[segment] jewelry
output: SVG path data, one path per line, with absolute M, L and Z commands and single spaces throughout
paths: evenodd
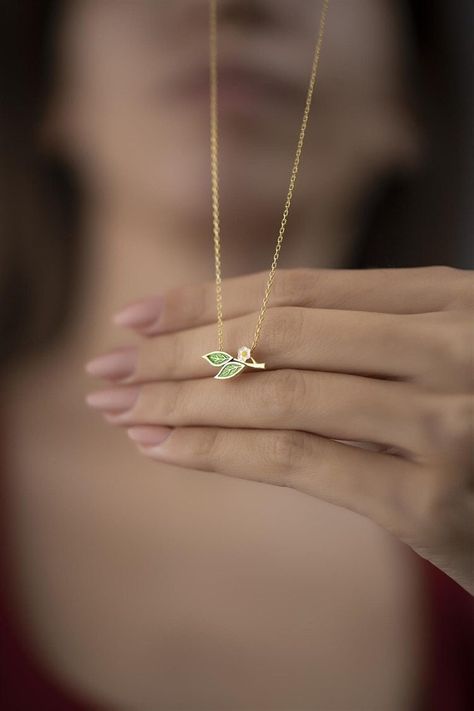
M 217 0 L 210 0 L 209 11 L 210 88 L 210 141 L 212 206 L 217 316 L 218 349 L 201 356 L 213 366 L 221 368 L 215 377 L 217 379 L 228 379 L 237 376 L 246 366 L 257 369 L 265 369 L 265 363 L 257 363 L 251 355 L 258 342 L 262 326 L 282 244 L 299 166 L 312 99 L 313 91 L 316 85 L 320 55 L 325 26 L 329 0 L 324 0 L 320 18 L 318 35 L 314 51 L 310 78 L 304 110 L 287 194 L 273 258 L 251 347 L 245 346 L 239 347 L 237 359 L 223 350 L 223 330 L 220 237 L 219 206 L 218 149 L 217 101 Z

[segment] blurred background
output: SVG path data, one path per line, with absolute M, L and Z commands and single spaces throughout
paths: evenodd
M 112 325 L 111 315 L 129 301 L 180 285 L 214 278 L 210 217 L 208 3 L 204 0 L 0 0 L 0 422 L 2 682 L 5 709 L 102 709 L 214 711 L 396 710 L 455 711 L 471 708 L 472 612 L 466 592 L 361 516 L 289 490 L 172 467 L 140 458 L 120 431 L 111 430 L 83 406 L 90 383 L 83 372 L 85 359 L 135 338 Z M 280 267 L 357 268 L 447 265 L 472 269 L 472 35 L 473 7 L 467 0 L 331 0 L 312 110 Z M 296 144 L 322 4 L 321 0 L 219 0 L 219 113 L 223 276 L 228 277 L 269 268 Z

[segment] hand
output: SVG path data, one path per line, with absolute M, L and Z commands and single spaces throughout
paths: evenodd
M 474 279 L 470 271 L 441 266 L 406 269 L 378 269 L 362 270 L 310 269 L 278 270 L 255 359 L 266 362 L 266 370 L 246 370 L 235 379 L 222 382 L 213 378 L 217 371 L 200 356 L 216 347 L 215 283 L 171 289 L 161 296 L 135 302 L 116 317 L 116 322 L 134 329 L 143 336 L 138 347 L 119 349 L 88 363 L 88 373 L 115 381 L 115 388 L 88 395 L 88 403 L 102 411 L 109 423 L 125 427 L 141 452 L 154 459 L 185 467 L 289 487 L 367 516 L 406 543 L 474 594 L 474 503 L 473 421 L 474 399 L 473 347 Z M 233 354 L 253 336 L 267 273 L 229 279 L 223 283 L 224 333 L 228 351 Z

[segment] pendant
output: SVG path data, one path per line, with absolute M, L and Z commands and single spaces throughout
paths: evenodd
M 212 365 L 220 368 L 219 372 L 213 377 L 217 379 L 229 379 L 236 376 L 247 366 L 252 368 L 261 369 L 265 369 L 265 363 L 257 363 L 251 355 L 251 349 L 246 346 L 239 348 L 237 358 L 235 358 L 229 354 L 223 351 L 214 351 L 201 356 Z

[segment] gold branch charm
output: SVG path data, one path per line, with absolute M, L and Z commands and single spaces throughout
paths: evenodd
M 265 369 L 265 363 L 257 363 L 251 355 L 251 348 L 244 346 L 238 349 L 237 359 L 223 351 L 213 351 L 202 356 L 206 360 L 213 366 L 220 368 L 219 372 L 213 377 L 217 379 L 229 379 L 238 375 L 246 366 L 257 369 Z

